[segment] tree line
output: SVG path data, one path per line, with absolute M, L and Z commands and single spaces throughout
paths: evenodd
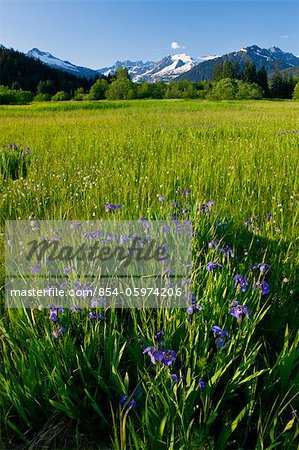
M 242 69 L 237 62 L 228 60 L 216 66 L 212 81 L 193 82 L 186 80 L 179 81 L 147 83 L 133 83 L 126 68 L 118 68 L 115 73 L 105 77 L 99 77 L 91 80 L 80 78 L 50 67 L 19 52 L 1 48 L 0 55 L 1 72 L 0 77 L 0 104 L 22 104 L 37 101 L 96 100 L 163 99 L 202 99 L 219 100 L 224 99 L 231 100 L 271 98 L 298 98 L 299 80 L 292 77 L 282 76 L 278 68 L 269 80 L 265 68 L 258 69 L 250 60 L 246 62 Z

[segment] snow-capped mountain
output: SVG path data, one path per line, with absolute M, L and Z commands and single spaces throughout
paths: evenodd
M 183 52 L 182 54 L 169 55 L 164 58 L 156 63 L 151 69 L 141 75 L 136 77 L 135 81 L 146 81 L 150 82 L 163 81 L 171 81 L 175 79 L 179 76 L 191 70 L 196 64 L 195 60 Z
M 94 78 L 97 74 L 97 72 L 91 69 L 85 67 L 77 66 L 73 64 L 68 61 L 64 61 L 52 55 L 48 52 L 44 52 L 36 48 L 32 48 L 26 55 L 28 56 L 41 61 L 51 67 L 57 69 L 70 73 L 79 77 Z
M 150 82 L 161 81 L 169 81 L 173 80 L 182 74 L 188 71 L 197 64 L 190 56 L 189 56 L 184 53 L 180 54 L 170 55 L 157 62 L 150 61 L 145 63 L 141 61 L 131 62 L 133 61 L 117 61 L 115 65 L 98 70 L 99 74 L 107 75 L 114 72 L 119 67 L 126 67 L 131 75 L 134 82 L 140 82 L 145 81 Z
M 135 61 L 125 60 L 123 61 L 116 61 L 116 63 L 112 66 L 102 68 L 97 70 L 99 74 L 107 76 L 111 74 L 115 73 L 116 69 L 119 68 L 127 68 L 129 72 L 133 79 L 137 76 L 141 75 L 146 72 L 150 70 L 155 64 L 155 62 L 150 61 L 146 62 L 140 61 Z
M 201 62 L 189 71 L 181 75 L 178 79 L 185 79 L 193 81 L 212 80 L 216 65 L 224 62 L 227 60 L 238 61 L 240 68 L 242 68 L 246 61 L 252 61 L 258 69 L 264 66 L 268 74 L 274 72 L 278 68 L 281 70 L 299 66 L 299 58 L 292 54 L 293 53 L 284 52 L 277 47 L 272 47 L 268 49 L 261 48 L 255 45 L 242 48 L 238 51 L 229 53 L 219 57 L 214 58 L 210 58 Z

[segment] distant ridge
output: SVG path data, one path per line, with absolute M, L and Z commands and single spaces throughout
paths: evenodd
M 268 49 L 264 49 L 254 45 L 241 49 L 238 51 L 229 53 L 222 56 L 204 61 L 198 64 L 189 71 L 181 75 L 178 79 L 182 80 L 199 81 L 212 79 L 214 71 L 217 65 L 226 61 L 226 60 L 237 61 L 242 69 L 246 61 L 252 61 L 258 69 L 264 66 L 264 67 L 268 74 L 274 72 L 277 66 L 281 70 L 299 67 L 299 58 L 291 53 L 284 52 L 277 47 L 272 47 Z

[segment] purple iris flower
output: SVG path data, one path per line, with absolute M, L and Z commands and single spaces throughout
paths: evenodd
M 178 383 L 180 379 L 176 374 L 172 374 L 171 373 L 170 378 L 177 383 Z
M 250 311 L 247 307 L 243 305 L 239 305 L 237 301 L 233 301 L 231 305 L 232 307 L 230 311 L 231 315 L 235 316 L 238 319 L 242 318 L 244 314 L 245 315 L 248 319 L 250 315 Z
M 52 335 L 55 339 L 60 338 L 61 338 L 66 331 L 66 329 L 62 327 L 58 327 L 57 329 L 52 332 Z
M 234 277 L 235 284 L 234 285 L 235 288 L 239 286 L 241 291 L 244 292 L 245 292 L 248 286 L 248 280 L 246 276 L 243 276 L 239 274 L 236 274 Z
M 194 313 L 202 310 L 202 306 L 200 305 L 196 305 L 197 299 L 196 300 L 196 295 L 193 293 L 190 294 L 191 305 L 187 308 L 187 312 L 189 315 L 193 315 Z
M 157 361 L 161 363 L 167 367 L 173 364 L 174 361 L 176 356 L 176 352 L 173 350 L 165 350 L 161 351 L 157 349 L 157 348 L 153 346 L 148 346 L 143 352 L 143 354 L 147 353 L 149 356 L 153 364 L 156 364 L 156 360 Z
M 220 248 L 218 251 L 221 253 L 225 253 L 223 254 L 228 258 L 229 256 L 234 257 L 233 249 L 229 246 L 225 246 L 224 248 Z
M 223 331 L 220 327 L 216 326 L 212 326 L 211 329 L 215 334 L 216 336 L 215 342 L 218 347 L 222 347 L 228 337 L 228 333 L 227 331 Z
M 197 208 L 197 211 L 200 211 L 204 213 L 204 214 L 209 213 L 209 208 L 214 206 L 214 202 L 211 202 L 210 200 L 210 202 L 202 204 L 201 204 L 199 208 Z
M 161 202 L 166 198 L 162 196 L 158 196 L 158 200 Z
M 248 220 L 243 222 L 244 226 L 248 228 L 250 224 L 254 223 L 252 222 L 256 220 L 257 220 L 255 216 L 251 216 Z
M 156 343 L 160 343 L 160 344 L 163 348 L 164 344 L 164 340 L 163 342 L 164 335 L 163 331 L 160 330 L 160 331 L 155 334 L 154 338 Z
M 35 274 L 39 274 L 41 270 L 41 266 L 37 265 L 34 265 L 30 267 L 30 269 L 31 273 Z
M 218 243 L 216 240 L 212 240 L 208 245 L 209 249 L 212 249 L 217 248 L 218 244 Z
M 134 398 L 128 402 L 127 401 L 129 397 L 128 395 L 122 395 L 120 402 L 120 403 L 122 406 L 126 404 L 126 402 L 128 407 L 132 407 L 134 409 L 136 407 L 136 403 L 137 404 L 135 399 Z
M 261 263 L 256 267 L 258 267 L 261 273 L 263 273 L 267 271 L 270 267 L 270 265 L 265 263 Z
M 214 269 L 218 267 L 221 268 L 223 267 L 223 265 L 216 262 L 209 262 L 206 267 L 207 267 L 208 272 L 212 272 Z
M 105 211 L 108 212 L 110 210 L 122 209 L 122 206 L 120 204 L 116 204 L 108 203 L 105 205 Z
M 198 382 L 198 384 L 201 390 L 203 390 L 205 387 L 207 383 L 207 382 L 202 379 L 201 378 Z
M 266 295 L 269 294 L 270 290 L 270 287 L 267 282 L 263 281 L 259 282 L 259 281 L 254 284 L 253 289 L 255 290 L 259 287 L 261 291 L 262 295 Z
M 184 191 L 183 189 L 183 194 L 185 195 L 189 195 L 191 191 L 189 189 L 185 189 Z
M 144 229 L 148 229 L 150 227 L 150 223 L 147 218 L 141 217 L 143 218 L 139 218 L 137 222 L 142 224 Z
M 187 308 L 187 312 L 189 315 L 193 315 L 194 313 L 199 311 L 202 310 L 202 306 L 200 305 L 196 305 L 196 301 L 197 301 L 196 297 L 194 293 L 191 293 L 190 297 L 191 303 L 191 305 Z
M 179 383 L 181 380 L 185 386 L 186 383 L 186 377 L 184 375 L 180 377 L 179 376 L 175 374 L 171 374 L 170 377 L 175 383 Z
M 64 308 L 55 305 L 51 305 L 49 308 L 50 312 L 49 319 L 53 321 L 55 324 L 58 320 L 58 313 L 64 314 Z
M 82 311 L 83 310 L 79 307 L 77 306 L 73 306 L 70 308 L 70 312 L 72 313 L 77 312 L 81 313 Z
M 93 310 L 91 313 L 90 311 L 90 316 L 89 320 L 99 319 L 104 320 L 104 316 L 100 314 L 96 314 Z

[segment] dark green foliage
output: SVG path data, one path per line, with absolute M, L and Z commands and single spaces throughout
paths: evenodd
M 37 94 L 45 94 L 54 95 L 55 93 L 55 87 L 53 81 L 49 80 L 45 80 L 47 81 L 40 81 L 37 86 Z
M 112 100 L 121 100 L 132 99 L 136 98 L 136 94 L 134 88 L 134 84 L 127 77 L 123 76 L 119 76 L 117 79 L 110 84 L 108 89 L 106 93 L 106 98 Z
M 293 76 L 289 77 L 286 75 L 281 75 L 281 73 L 277 71 L 276 71 L 273 76 L 270 83 L 270 96 L 273 98 L 287 98 L 291 99 L 296 82 L 294 81 Z
M 53 96 L 51 100 L 54 101 L 65 101 L 70 100 L 70 96 L 67 92 L 61 91 L 58 92 Z
M 268 78 L 267 73 L 264 67 L 264 66 L 258 70 L 256 74 L 256 83 L 260 86 L 263 91 L 265 96 L 267 96 L 269 92 L 268 83 Z
M 197 96 L 197 91 L 195 87 L 195 84 L 187 80 L 182 80 L 184 81 L 174 81 L 169 83 L 166 90 L 165 94 L 165 98 L 196 98 Z
M 41 81 L 52 80 L 54 87 L 54 93 L 62 90 L 71 94 L 74 90 L 82 86 L 86 89 L 90 88 L 94 81 L 83 78 L 79 78 L 75 76 L 59 70 L 51 68 L 40 61 L 29 57 L 12 49 L 0 48 L 0 65 L 1 69 L 0 74 L 0 84 L 20 89 L 36 92 L 39 82 Z
M 81 88 L 76 89 L 74 95 L 74 100 L 77 101 L 82 101 L 84 98 L 84 90 L 81 86 Z
M 0 104 L 25 104 L 30 103 L 33 99 L 33 95 L 30 91 L 26 91 L 9 89 L 8 87 L 4 86 L 0 86 Z
M 223 71 L 222 78 L 233 78 L 233 68 L 231 60 L 226 60 L 223 65 Z
M 41 94 L 38 94 L 34 97 L 34 101 L 40 102 L 49 101 L 51 100 L 51 95 L 49 94 L 45 94 L 39 93 Z
M 293 94 L 293 98 L 295 99 L 299 99 L 299 82 L 297 82 L 294 88 Z
M 100 100 L 105 99 L 105 95 L 108 88 L 108 82 L 104 79 L 98 79 L 93 85 L 91 88 L 88 96 L 90 100 Z
M 223 77 L 223 62 L 222 62 L 218 64 L 217 64 L 214 71 L 213 75 L 213 79 L 216 81 L 220 81 Z
M 257 100 L 262 99 L 263 95 L 263 92 L 261 88 L 255 83 L 245 83 L 244 81 L 238 80 L 237 83 L 238 87 L 238 91 L 236 94 L 235 98 L 238 100 Z
M 208 98 L 210 99 L 217 100 L 234 100 L 236 96 L 238 90 L 238 86 L 235 80 L 234 80 L 230 78 L 224 78 L 221 80 L 213 86 L 212 91 L 211 90 L 208 94 Z
M 0 177 L 2 176 L 4 180 L 10 178 L 14 180 L 20 178 L 25 178 L 27 174 L 27 170 L 29 166 L 30 162 L 30 151 L 29 147 L 25 147 L 21 144 L 10 144 L 4 148 L 0 148 Z
M 251 61 L 246 61 L 243 69 L 242 76 L 242 80 L 248 83 L 255 83 L 257 80 L 257 73 L 255 64 Z

